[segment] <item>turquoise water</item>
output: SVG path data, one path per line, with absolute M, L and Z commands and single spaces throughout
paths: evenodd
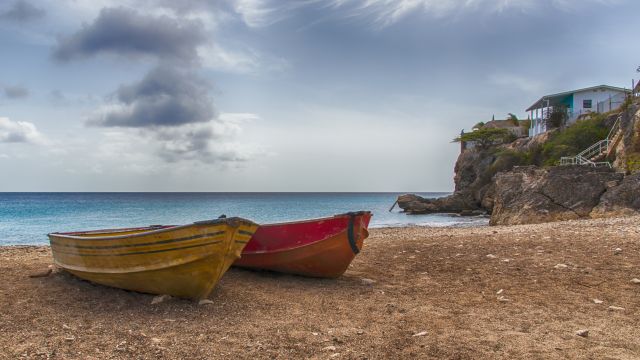
M 440 214 L 409 216 L 399 212 L 398 207 L 392 212 L 387 212 L 400 193 L 0 193 L 0 245 L 35 244 L 48 244 L 46 234 L 52 232 L 124 227 L 145 226 L 153 224 L 182 224 L 200 220 L 216 218 L 221 214 L 244 217 L 260 223 L 266 223 L 329 216 L 350 211 L 367 210 L 374 212 L 370 227 L 402 226 L 413 225 L 446 226 L 486 224 L 487 220 L 482 218 L 463 218 Z M 441 197 L 447 193 L 420 193 L 425 197 Z

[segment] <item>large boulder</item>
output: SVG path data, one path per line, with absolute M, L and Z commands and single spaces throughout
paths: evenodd
M 407 194 L 397 197 L 398 205 L 402 210 L 408 214 L 446 213 L 463 213 L 473 215 L 483 212 L 479 208 L 478 204 L 473 201 L 469 195 L 465 195 L 462 193 L 457 193 L 446 197 L 429 199 L 412 194 Z
M 615 216 L 636 215 L 640 213 L 640 172 L 632 175 L 626 176 L 619 186 L 614 187 L 605 192 L 602 196 L 599 203 L 591 212 L 591 217 L 606 217 Z
M 617 186 L 624 176 L 608 168 L 597 168 L 585 166 L 566 166 L 546 168 L 529 166 L 525 167 L 516 167 L 512 171 L 499 173 L 494 179 L 494 190 L 493 209 L 490 225 L 504 225 L 538 223 L 563 220 L 568 220 L 589 217 L 592 210 L 600 202 L 600 198 L 607 189 Z

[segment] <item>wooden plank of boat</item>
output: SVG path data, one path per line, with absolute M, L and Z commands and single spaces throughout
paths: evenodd
M 179 226 L 158 226 L 65 233 L 52 233 L 48 235 L 50 240 L 53 257 L 56 265 L 79 277 L 96 283 L 119 288 L 153 294 L 166 294 L 182 298 L 202 299 L 207 297 L 221 277 L 239 256 L 255 231 L 258 225 L 248 220 L 240 218 L 224 218 Z
M 234 262 L 234 266 L 280 272 L 314 277 L 333 278 L 341 276 L 362 247 L 364 239 L 368 237 L 368 232 L 367 228 L 372 214 L 367 211 L 362 211 L 336 215 L 332 217 L 291 222 L 261 225 L 242 252 L 241 258 Z

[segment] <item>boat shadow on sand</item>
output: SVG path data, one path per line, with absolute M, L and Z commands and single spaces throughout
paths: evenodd
M 372 291 L 372 287 L 355 273 L 348 272 L 336 279 L 313 278 L 262 270 L 231 268 L 220 281 L 218 285 L 203 303 L 195 302 L 193 300 L 138 292 L 111 287 L 91 282 L 77 277 L 63 270 L 54 271 L 51 275 L 45 278 L 31 280 L 37 283 L 37 291 L 42 293 L 34 298 L 45 301 L 41 305 L 49 308 L 54 307 L 57 311 L 71 308 L 73 313 L 84 310 L 93 313 L 108 313 L 134 310 L 149 314 L 174 310 L 180 312 L 186 309 L 201 309 L 206 312 L 225 313 L 230 303 L 237 310 L 247 309 L 265 298 L 265 294 L 281 293 L 283 299 L 290 299 L 302 294 L 311 298 L 315 295 L 324 299 L 334 297 L 336 301 L 345 296 L 360 296 Z M 284 301 L 282 306 L 286 306 L 287 301 Z M 161 296 L 163 301 L 157 302 Z

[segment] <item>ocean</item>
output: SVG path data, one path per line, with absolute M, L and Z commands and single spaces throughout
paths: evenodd
M 125 227 L 147 226 L 153 224 L 183 224 L 201 220 L 217 218 L 221 215 L 245 217 L 259 223 L 269 223 L 329 216 L 350 211 L 367 210 L 374 212 L 370 227 L 385 227 L 414 225 L 433 226 L 463 226 L 487 224 L 487 219 L 482 217 L 460 217 L 443 214 L 415 215 L 410 216 L 400 212 L 397 206 L 392 213 L 388 211 L 400 193 L 0 193 L 0 245 L 48 244 L 46 233 Z M 448 193 L 418 193 L 424 197 L 442 197 Z

